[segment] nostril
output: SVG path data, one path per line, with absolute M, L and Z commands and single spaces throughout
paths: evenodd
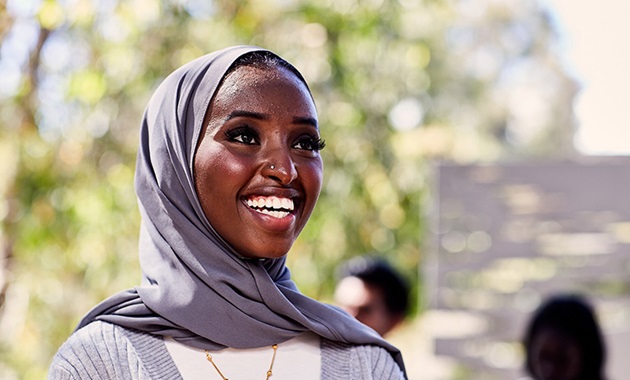
M 262 170 L 262 174 L 268 178 L 282 184 L 288 184 L 292 182 L 297 176 L 297 171 L 292 161 L 285 163 L 281 163 L 267 164 L 263 166 Z

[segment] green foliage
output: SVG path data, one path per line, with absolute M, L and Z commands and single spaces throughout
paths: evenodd
M 535 1 L 520 2 L 421 0 L 391 0 L 187 1 L 130 0 L 117 2 L 16 0 L 0 4 L 0 37 L 3 43 L 0 73 L 6 86 L 0 93 L 0 189 L 2 193 L 0 242 L 4 248 L 0 279 L 0 378 L 44 379 L 50 358 L 86 311 L 104 297 L 137 284 L 140 277 L 136 249 L 139 219 L 132 185 L 138 128 L 146 102 L 157 84 L 176 67 L 203 54 L 233 44 L 257 44 L 277 52 L 302 70 L 314 93 L 327 146 L 324 151 L 325 183 L 318 207 L 289 256 L 289 265 L 301 290 L 314 297 L 328 299 L 334 285 L 334 270 L 341 260 L 369 252 L 385 255 L 414 283 L 414 295 L 423 294 L 417 268 L 422 264 L 431 186 L 430 169 L 433 159 L 471 161 L 569 152 L 572 131 L 570 106 L 575 90 L 553 53 L 553 37 L 548 20 Z

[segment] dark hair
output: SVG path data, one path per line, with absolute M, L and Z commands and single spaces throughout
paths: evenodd
M 263 50 L 258 50 L 245 53 L 234 61 L 224 76 L 224 79 L 230 75 L 234 71 L 238 68 L 244 66 L 251 66 L 261 68 L 285 68 L 294 74 L 306 85 L 307 89 L 309 88 L 307 82 L 299 71 L 291 64 L 271 51 Z
M 603 371 L 606 355 L 604 342 L 596 316 L 593 308 L 585 298 L 579 295 L 556 295 L 549 298 L 535 313 L 527 329 L 523 342 L 526 352 L 526 368 L 530 374 L 533 374 L 532 345 L 536 335 L 544 328 L 550 328 L 575 340 L 583 355 L 581 380 L 603 380 Z
M 377 257 L 365 256 L 359 256 L 349 260 L 341 266 L 338 272 L 338 280 L 352 276 L 358 278 L 368 285 L 375 286 L 383 292 L 385 304 L 388 310 L 393 314 L 406 315 L 409 307 L 409 294 L 410 290 L 408 285 L 404 278 L 387 262 L 383 259 Z

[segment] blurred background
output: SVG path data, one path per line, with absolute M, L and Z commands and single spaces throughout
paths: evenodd
M 234 44 L 256 44 L 277 52 L 302 71 L 315 95 L 324 139 L 325 182 L 319 204 L 288 259 L 295 281 L 304 293 L 327 302 L 332 299 L 335 270 L 341 261 L 369 252 L 385 256 L 412 284 L 412 314 L 391 340 L 402 348 L 411 379 L 510 379 L 518 377 L 524 355 L 518 343 L 526 317 L 546 295 L 556 291 L 581 291 L 595 299 L 607 334 L 618 336 L 630 328 L 623 306 L 630 292 L 625 281 L 630 266 L 626 259 L 630 237 L 629 185 L 630 109 L 624 102 L 630 83 L 630 55 L 622 18 L 630 9 L 619 1 L 521 0 L 275 0 L 244 1 L 210 0 L 0 0 L 0 379 L 44 379 L 52 355 L 71 332 L 81 316 L 104 297 L 138 284 L 137 237 L 139 218 L 132 181 L 141 115 L 152 91 L 175 68 L 203 54 Z M 628 353 L 621 346 L 610 357 Z

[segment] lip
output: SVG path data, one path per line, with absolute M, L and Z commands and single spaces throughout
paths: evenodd
M 291 188 L 260 188 L 241 195 L 240 202 L 255 222 L 264 229 L 274 233 L 285 232 L 294 227 L 297 220 L 297 216 L 301 209 L 303 202 L 302 196 L 300 192 Z M 281 199 L 286 198 L 293 201 L 293 210 L 286 210 L 288 214 L 282 217 L 273 216 L 268 213 L 264 213 L 248 205 L 248 200 L 263 198 L 268 198 L 273 197 Z

